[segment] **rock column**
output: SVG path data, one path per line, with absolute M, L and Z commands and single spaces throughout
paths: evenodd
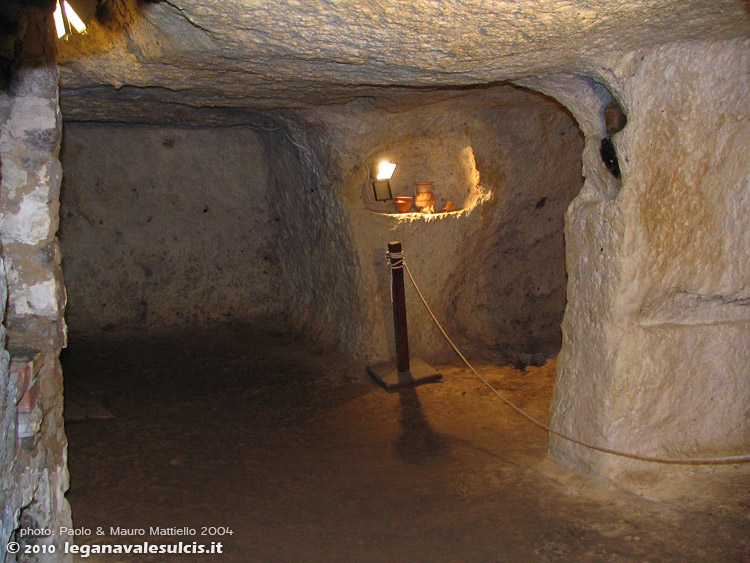
M 0 9 L 6 28 L 0 44 L 0 212 L 0 237 L 4 275 L 0 283 L 2 293 L 5 324 L 0 333 L 5 345 L 0 357 L 0 484 L 4 492 L 0 549 L 0 557 L 5 561 L 16 561 L 16 555 L 5 552 L 8 541 L 30 541 L 18 532 L 19 528 L 44 528 L 55 533 L 32 539 L 37 545 L 54 546 L 55 553 L 35 557 L 41 561 L 67 561 L 61 544 L 68 538 L 58 533 L 61 526 L 71 527 L 70 509 L 63 495 L 67 487 L 66 448 L 62 412 L 62 376 L 58 355 L 65 342 L 64 306 L 65 292 L 62 280 L 60 252 L 55 234 L 58 226 L 59 194 L 62 171 L 58 158 L 61 124 L 58 100 L 58 73 L 55 62 L 54 29 L 52 21 L 53 2 L 45 6 L 9 3 Z

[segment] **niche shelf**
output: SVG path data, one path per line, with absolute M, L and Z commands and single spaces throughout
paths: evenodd
M 487 199 L 488 195 L 479 183 L 479 172 L 476 167 L 473 148 L 465 135 L 453 134 L 406 136 L 382 145 L 371 152 L 363 160 L 352 178 L 352 184 L 360 190 L 364 209 L 371 213 L 405 221 L 430 220 L 441 217 L 456 216 L 469 212 Z M 433 182 L 437 213 L 423 214 L 414 206 L 412 210 L 404 213 L 398 212 L 394 199 L 399 196 L 415 196 L 415 184 L 423 182 Z M 371 178 L 383 160 L 397 165 L 390 180 L 391 193 L 394 200 L 376 201 Z M 455 205 L 454 211 L 441 212 L 448 201 Z

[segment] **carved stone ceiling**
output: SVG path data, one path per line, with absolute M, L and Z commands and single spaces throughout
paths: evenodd
M 310 104 L 340 103 L 359 96 L 386 97 L 395 93 L 490 84 L 561 72 L 585 73 L 604 65 L 611 54 L 642 49 L 669 42 L 750 36 L 750 8 L 745 0 L 394 0 L 171 0 L 146 2 L 142 0 L 104 0 L 87 33 L 58 41 L 63 114 L 69 120 L 178 121 L 198 107 L 208 117 L 229 107 L 235 111 L 301 107 Z

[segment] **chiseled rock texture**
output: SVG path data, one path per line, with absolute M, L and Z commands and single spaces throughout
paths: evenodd
M 270 180 L 263 143 L 255 131 L 248 128 L 219 129 L 81 124 L 65 125 L 62 158 L 65 169 L 60 234 L 69 300 L 66 319 L 72 334 L 130 327 L 154 331 L 205 324 L 216 321 L 247 321 L 279 314 L 282 302 L 279 298 L 282 284 L 274 234 L 281 218 L 272 211 Z
M 448 1 L 351 2 L 262 0 L 173 0 L 155 3 L 136 0 L 110 0 L 104 4 L 88 35 L 61 43 L 60 55 L 63 83 L 62 109 L 68 118 L 108 121 L 142 119 L 153 113 L 167 114 L 185 107 L 300 107 L 313 103 L 341 102 L 360 96 L 379 96 L 387 86 L 445 87 L 488 83 L 536 74 L 588 71 L 602 54 L 701 36 L 728 37 L 746 26 L 746 6 L 739 0 L 708 2 L 701 0 L 596 0 Z
M 365 359 L 386 359 L 394 353 L 385 250 L 389 240 L 401 239 L 423 292 L 460 343 L 475 353 L 525 365 L 557 355 L 561 344 L 560 324 L 565 306 L 563 213 L 580 189 L 581 135 L 572 117 L 551 99 L 507 86 L 483 91 L 449 91 L 434 95 L 427 107 L 396 97 L 377 105 L 359 102 L 307 111 L 293 143 L 292 126 L 274 131 L 270 124 L 214 129 L 70 123 L 65 129 L 63 159 L 65 171 L 61 234 L 69 299 L 67 321 L 73 333 L 132 327 L 154 331 L 229 321 L 290 325 L 309 336 Z M 374 202 L 368 172 L 387 156 L 399 165 L 392 181 L 394 195 L 413 195 L 415 181 L 434 180 L 439 210 L 451 199 L 459 206 L 454 214 L 397 215 L 393 202 Z M 411 351 L 429 359 L 453 358 L 452 352 L 411 289 L 408 294 Z
M 623 54 L 607 60 L 591 74 L 600 82 L 563 75 L 522 81 L 559 99 L 575 116 L 586 136 L 583 165 L 586 182 L 566 215 L 566 249 L 569 284 L 556 391 L 551 410 L 553 426 L 589 443 L 649 457 L 673 458 L 718 457 L 748 453 L 750 442 L 750 392 L 747 367 L 750 351 L 748 339 L 748 250 L 745 229 L 748 211 L 749 170 L 742 156 L 750 143 L 747 105 L 742 92 L 747 88 L 750 41 L 740 38 L 730 41 L 694 41 Z M 659 466 L 602 454 L 553 437 L 550 451 L 559 459 L 567 459 L 619 480 Z M 628 114 L 628 126 L 613 137 L 622 170 L 621 182 L 608 174 L 599 157 L 599 142 L 605 135 L 600 116 L 611 90 Z
M 746 3 L 740 0 L 580 1 L 336 3 L 229 0 L 220 2 L 111 0 L 103 4 L 88 34 L 60 42 L 63 115 L 73 121 L 251 127 L 260 135 L 269 165 L 270 212 L 281 217 L 276 228 L 279 272 L 286 281 L 279 292 L 291 326 L 315 338 L 371 357 L 388 345 L 387 281 L 381 260 L 387 238 L 402 238 L 429 299 L 468 348 L 487 349 L 500 342 L 511 347 L 514 327 L 502 323 L 516 318 L 518 339 L 544 350 L 538 327 L 551 322 L 559 276 L 542 279 L 525 269 L 532 263 L 546 263 L 561 239 L 538 224 L 545 214 L 560 211 L 577 188 L 566 180 L 581 172 L 586 181 L 565 215 L 565 250 L 568 284 L 557 390 L 552 407 L 552 425 L 582 440 L 643 455 L 688 457 L 750 451 L 748 307 L 748 119 L 746 102 L 750 21 Z M 459 155 L 429 169 L 439 195 L 473 193 L 461 214 L 411 222 L 372 213 L 380 208 L 364 200 L 362 183 L 379 152 L 391 151 L 408 162 L 410 154 Z M 574 144 L 553 138 L 568 122 L 542 104 L 516 103 L 518 118 L 492 103 L 515 104 L 497 87 L 508 82 L 551 96 L 570 112 L 584 136 L 582 164 L 558 172 L 562 185 L 554 192 L 551 167 L 534 148 L 541 133 L 556 159 L 566 160 Z M 653 466 L 585 449 L 554 437 L 552 455 L 613 477 Z M 627 126 L 612 137 L 622 174 L 618 180 L 602 165 L 603 109 L 614 96 L 628 116 Z M 424 315 L 412 308 L 414 346 L 428 355 L 439 347 Z M 518 317 L 531 300 L 540 317 Z M 393 182 L 400 191 L 416 178 L 400 179 Z M 45 230 L 43 213 L 31 232 Z M 413 162 L 401 169 L 423 174 Z
M 303 141 L 304 130 L 266 119 L 250 125 L 216 128 L 145 126 L 138 127 L 71 123 L 65 128 L 63 160 L 66 169 L 61 234 L 70 304 L 67 318 L 73 333 L 131 327 L 155 332 L 209 325 L 213 322 L 261 323 L 271 328 L 293 328 L 313 339 L 345 348 L 348 342 L 344 319 L 351 304 L 345 297 L 354 294 L 354 277 L 342 275 L 342 269 L 354 271 L 345 218 L 330 186 L 325 186 L 325 167 L 319 160 L 324 151 L 315 145 L 316 134 Z
M 0 44 L 0 62 L 4 71 L 0 92 L 0 237 L 4 275 L 0 287 L 5 326 L 0 331 L 4 345 L 0 360 L 0 483 L 3 492 L 0 556 L 4 561 L 16 561 L 16 555 L 5 552 L 8 541 L 28 542 L 15 534 L 19 526 L 56 529 L 60 526 L 70 526 L 70 509 L 63 495 L 67 488 L 66 445 L 62 415 L 62 377 L 58 356 L 65 341 L 63 314 L 65 296 L 56 237 L 61 166 L 57 158 L 61 124 L 57 93 L 58 73 L 54 63 L 55 51 L 49 10 L 7 3 L 0 8 L 5 33 Z M 62 552 L 62 536 L 56 535 L 38 539 L 41 545 L 56 545 L 55 557 L 42 556 L 37 560 L 64 561 L 68 558 Z
M 622 170 L 622 185 L 616 198 L 588 183 L 567 214 L 569 288 L 558 380 L 552 409 L 553 423 L 563 430 L 600 445 L 655 457 L 713 457 L 747 452 L 750 441 L 750 380 L 747 367 L 750 354 L 750 255 L 746 225 L 750 214 L 750 171 L 744 156 L 750 143 L 750 125 L 746 95 L 749 84 L 750 41 L 741 39 L 723 42 L 694 42 L 665 46 L 643 53 L 629 53 L 612 60 L 606 80 L 628 114 L 628 125 L 616 138 Z M 643 466 L 582 449 L 555 438 L 552 449 L 613 476 Z
M 476 91 L 445 91 L 418 100 L 393 98 L 375 104 L 365 100 L 340 107 L 317 108 L 304 113 L 309 120 L 325 126 L 333 155 L 334 184 L 343 187 L 342 197 L 357 267 L 345 273 L 356 277 L 356 291 L 346 319 L 357 342 L 356 350 L 370 358 L 387 359 L 395 354 L 388 268 L 384 259 L 389 240 L 402 241 L 407 261 L 430 306 L 459 344 L 473 355 L 521 364 L 538 363 L 557 354 L 561 343 L 560 323 L 565 305 L 563 214 L 581 187 L 580 157 L 583 144 L 579 129 L 570 115 L 551 99 L 507 86 Z M 394 202 L 375 202 L 367 174 L 384 158 L 398 164 L 392 180 L 393 195 L 413 195 L 415 181 L 434 181 L 438 212 L 448 200 L 456 201 L 457 211 L 426 216 L 419 213 L 397 214 Z M 456 359 L 407 280 L 407 298 L 411 352 L 429 360 Z

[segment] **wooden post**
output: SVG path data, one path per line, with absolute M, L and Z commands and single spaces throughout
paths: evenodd
M 391 282 L 396 350 L 396 365 L 391 361 L 370 366 L 366 366 L 366 370 L 375 381 L 389 392 L 393 392 L 402 387 L 415 386 L 438 381 L 443 377 L 434 368 L 419 358 L 410 359 L 408 339 L 404 275 L 403 249 L 400 242 L 390 242 L 388 246 L 389 266 L 391 277 Z
M 391 284 L 393 303 L 394 329 L 396 349 L 397 369 L 399 373 L 409 373 L 410 367 L 406 306 L 403 265 L 400 258 L 393 259 L 393 255 L 402 253 L 402 246 L 400 242 L 395 241 L 388 244 L 388 250 L 390 254 L 389 264 L 391 275 Z

